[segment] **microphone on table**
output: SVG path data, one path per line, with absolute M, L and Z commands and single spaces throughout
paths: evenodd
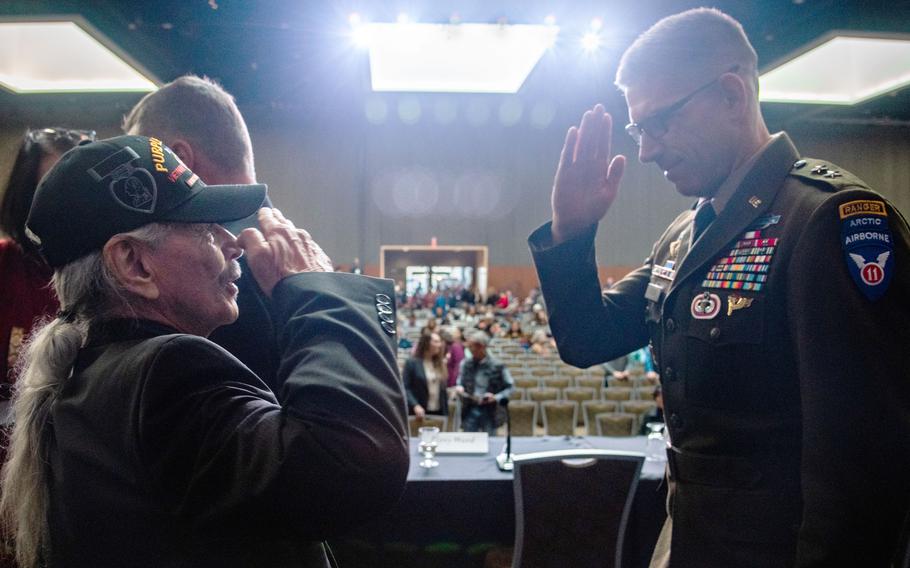
M 510 415 L 508 406 L 509 402 L 509 398 L 505 397 L 499 400 L 499 405 L 504 407 L 506 415 L 506 443 L 503 448 L 503 450 L 496 458 L 498 468 L 502 471 L 510 471 L 514 470 L 513 455 L 511 452 L 511 438 Z

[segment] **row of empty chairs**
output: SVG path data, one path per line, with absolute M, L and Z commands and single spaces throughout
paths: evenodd
M 509 403 L 512 434 L 516 436 L 527 436 L 544 435 L 555 436 L 570 435 L 631 436 L 638 433 L 643 417 L 657 405 L 652 401 L 628 401 L 586 400 L 579 402 L 568 400 L 546 400 L 538 402 L 532 401 L 514 400 Z M 417 429 L 422 426 L 437 426 L 441 431 L 458 430 L 457 405 L 452 405 L 456 412 L 452 417 L 433 415 L 428 415 L 420 420 L 409 416 L 409 428 L 411 436 L 417 436 Z
M 585 400 L 654 400 L 655 387 L 651 385 L 636 387 L 618 386 L 602 387 L 602 380 L 594 378 L 576 377 L 574 381 L 566 377 L 562 377 L 539 380 L 523 377 L 513 377 L 515 389 L 520 392 L 512 397 L 518 399 L 539 400 L 563 399 L 580 401 Z
M 654 401 L 615 401 L 587 400 L 579 402 L 568 400 L 547 400 L 538 402 L 516 400 L 509 403 L 512 434 L 518 436 L 534 436 L 537 432 L 535 426 L 543 425 L 543 435 L 575 435 L 580 434 L 610 436 L 631 436 L 636 434 L 640 428 L 643 416 L 656 407 Z

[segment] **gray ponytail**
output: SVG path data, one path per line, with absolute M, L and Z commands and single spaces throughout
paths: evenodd
M 49 439 L 52 433 L 47 426 L 50 413 L 65 380 L 70 376 L 79 351 L 84 344 L 89 325 L 93 322 L 128 309 L 127 298 L 98 251 L 56 270 L 52 280 L 64 317 L 59 316 L 39 324 L 32 333 L 20 362 L 20 373 L 13 400 L 14 426 L 11 437 L 7 460 L 2 469 L 2 496 L 0 500 L 0 518 L 7 536 L 13 540 L 19 568 L 36 568 L 42 563 L 43 551 L 48 535 L 47 513 L 49 484 L 47 452 Z M 129 233 L 131 237 L 155 246 L 166 236 L 166 225 L 151 224 Z

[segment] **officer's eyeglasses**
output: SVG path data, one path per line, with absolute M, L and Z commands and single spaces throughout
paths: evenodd
M 641 145 L 642 134 L 647 133 L 651 138 L 658 139 L 662 138 L 669 130 L 667 123 L 671 117 L 681 110 L 696 96 L 715 84 L 725 74 L 738 71 L 740 66 L 736 65 L 668 107 L 654 113 L 640 121 L 631 123 L 625 126 L 625 131 L 630 135 L 637 145 Z

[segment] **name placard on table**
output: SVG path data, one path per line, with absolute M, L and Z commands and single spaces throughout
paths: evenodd
M 437 439 L 437 454 L 485 454 L 489 452 L 489 437 L 487 433 L 483 432 L 440 432 Z

